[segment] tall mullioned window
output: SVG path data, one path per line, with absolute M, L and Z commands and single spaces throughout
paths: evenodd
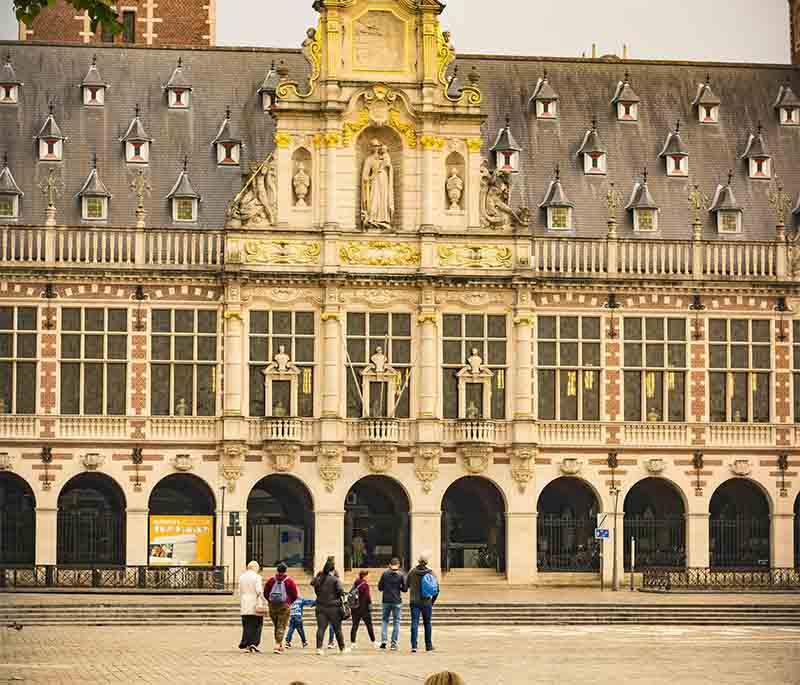
M 687 362 L 686 319 L 625 317 L 623 326 L 624 344 L 624 420 L 633 422 L 640 421 L 657 422 L 662 421 L 681 422 L 685 420 Z
M 452 419 L 459 418 L 458 372 L 467 365 L 473 349 L 476 349 L 483 362 L 492 373 L 492 385 L 490 415 L 492 419 L 506 419 L 506 407 L 507 337 L 507 317 L 503 315 L 461 314 L 444 314 L 443 319 L 443 410 L 444 418 Z M 465 404 L 468 408 L 468 419 L 471 406 L 475 408 L 476 416 L 485 416 L 481 391 L 477 387 L 473 394 L 468 393 Z
M 407 313 L 351 312 L 347 314 L 347 417 L 358 418 L 363 416 L 362 395 L 364 391 L 362 373 L 378 350 L 386 357 L 386 363 L 397 372 L 394 383 L 396 396 L 393 416 L 397 418 L 410 418 L 411 328 L 411 315 Z M 385 417 L 391 414 L 386 383 L 375 381 L 375 387 L 369 389 L 369 417 Z
M 536 363 L 537 367 L 537 400 L 539 420 L 567 420 L 598 421 L 600 417 L 601 322 L 599 317 L 559 316 L 539 316 L 537 323 Z
M 128 339 L 128 313 L 126 309 L 82 308 L 64 307 L 61 311 L 60 378 L 61 413 L 67 415 L 126 415 Z
M 0 414 L 34 414 L 36 405 L 37 311 L 36 307 L 15 307 L 5 306 L 0 308 Z
M 297 390 L 297 414 L 302 417 L 312 417 L 314 411 L 313 377 L 314 370 L 315 326 L 314 312 L 264 311 L 250 311 L 249 319 L 249 412 L 252 417 L 273 416 L 290 416 L 292 407 L 291 382 L 284 380 L 272 380 L 271 397 L 272 405 L 267 412 L 266 402 L 265 370 L 282 348 L 299 371 Z
M 216 412 L 218 350 L 217 337 L 218 316 L 215 310 L 171 309 L 154 309 L 152 313 L 151 358 L 151 414 L 157 416 L 214 416 Z
M 793 368 L 794 372 L 793 376 L 794 398 L 794 419 L 796 423 L 800 423 L 800 320 L 793 321 Z
M 727 319 L 710 319 L 709 324 L 709 382 L 710 418 L 712 422 L 770 422 L 771 385 L 771 324 L 769 320 Z

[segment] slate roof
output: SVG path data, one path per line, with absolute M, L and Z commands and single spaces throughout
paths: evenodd
M 721 98 L 714 93 L 711 87 L 710 80 L 710 75 L 707 75 L 705 82 L 698 85 L 697 94 L 691 105 L 695 106 L 704 105 L 709 106 L 721 105 Z
M 602 238 L 607 234 L 605 199 L 609 181 L 621 188 L 631 188 L 646 165 L 650 170 L 649 189 L 660 205 L 659 237 L 690 239 L 692 219 L 687 197 L 694 182 L 709 195 L 725 180 L 728 169 L 735 168 L 736 197 L 745 211 L 742 234 L 723 239 L 773 239 L 775 219 L 767 196 L 772 183 L 748 178 L 746 165 L 736 163 L 750 134 L 761 120 L 775 169 L 789 194 L 800 192 L 800 127 L 779 126 L 774 108 L 781 88 L 789 84 L 793 93 L 800 92 L 800 69 L 789 66 L 588 59 L 460 55 L 460 74 L 477 68 L 483 97 L 485 157 L 510 113 L 510 132 L 523 149 L 520 157 L 521 173 L 514 178 L 511 205 L 537 208 L 549 188 L 556 164 L 560 164 L 562 183 L 574 205 L 575 235 Z M 0 151 L 13 159 L 16 183 L 31 199 L 21 207 L 20 223 L 43 223 L 46 203 L 41 193 L 31 192 L 55 166 L 67 188 L 57 205 L 59 223 L 80 224 L 80 207 L 72 198 L 80 188 L 95 152 L 105 185 L 114 196 L 109 208 L 109 225 L 130 226 L 135 223 L 136 196 L 130 188 L 130 169 L 119 141 L 128 128 L 136 102 L 154 142 L 147 170 L 154 191 L 145 201 L 149 226 L 174 226 L 167 198 L 186 154 L 191 159 L 192 185 L 202 199 L 197 226 L 218 229 L 224 225 L 225 206 L 241 188 L 242 171 L 253 161 L 262 161 L 273 149 L 274 123 L 262 107 L 258 93 L 273 62 L 285 61 L 293 79 L 302 80 L 309 70 L 299 51 L 240 48 L 149 48 L 4 42 L 0 54 L 10 53 L 16 76 L 22 82 L 19 105 L 0 106 Z M 62 163 L 37 162 L 33 140 L 45 120 L 50 99 L 55 101 L 60 129 L 68 139 Z M 590 117 L 595 116 L 609 155 L 607 176 L 585 175 L 578 154 Z M 219 131 L 221 116 L 228 104 L 242 145 L 241 166 L 218 166 L 211 141 Z M 680 136 L 690 154 L 689 178 L 668 178 L 659 153 L 678 119 L 682 121 Z M 707 73 L 725 100 L 718 125 L 700 124 L 691 103 Z M 641 100 L 638 121 L 619 122 L 610 100 L 627 70 Z M 79 87 L 96 52 L 98 71 L 110 86 L 104 107 L 83 107 Z M 560 95 L 558 119 L 538 120 L 528 104 L 545 71 L 551 88 Z M 164 89 L 173 76 L 179 56 L 183 58 L 181 78 L 193 87 L 191 109 L 168 109 Z M 628 212 L 618 228 L 621 238 L 653 239 L 636 235 Z M 544 212 L 532 212 L 531 230 L 539 236 L 546 233 Z M 716 223 L 710 215 L 704 223 L 704 237 L 717 240 Z
M 648 185 L 646 169 L 642 179 L 634 185 L 630 200 L 626 206 L 626 210 L 643 209 L 659 209 L 650 192 Z
M 719 184 L 716 190 L 709 211 L 711 213 L 724 210 L 731 210 L 742 211 L 741 205 L 737 203 L 731 184 L 732 178 L 732 172 L 729 172 L 728 183 L 725 185 Z
M 91 64 L 80 86 L 106 87 L 107 85 L 103 80 L 96 65 L 96 55 L 93 55 Z
M 94 166 L 89 173 L 81 188 L 75 196 L 79 198 L 88 196 L 93 197 L 104 197 L 111 198 L 112 196 L 104 183 L 100 179 L 96 166 Z
M 135 114 L 123 136 L 120 138 L 120 142 L 137 141 L 152 142 L 152 138 L 148 134 L 141 121 L 139 108 L 138 104 L 135 109 Z
M 630 84 L 628 72 L 626 72 L 623 80 L 618 83 L 612 102 L 613 104 L 622 103 L 637 103 L 641 101 L 641 99 Z
M 18 186 L 8 165 L 8 160 L 5 158 L 2 170 L 0 170 L 0 193 L 7 195 L 25 196 L 23 192 Z

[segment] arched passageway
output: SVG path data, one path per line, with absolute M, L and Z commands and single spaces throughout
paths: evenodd
M 484 478 L 476 476 L 465 476 L 450 485 L 444 495 L 442 502 L 442 566 L 445 571 L 460 568 L 490 568 L 504 573 L 506 556 L 505 525 L 506 512 L 504 498 L 495 484 Z
M 594 492 L 582 479 L 569 477 L 561 477 L 546 485 L 538 500 L 537 543 L 537 563 L 539 571 L 598 571 L 600 565 L 598 545 L 594 538 L 599 504 Z
M 762 491 L 751 481 L 741 478 L 734 478 L 720 485 L 714 493 L 710 502 L 709 540 L 710 552 L 710 566 L 720 568 L 741 568 L 770 567 L 770 514 L 768 500 Z
M 125 500 L 123 491 L 111 477 L 98 473 L 84 473 L 73 477 L 64 486 L 58 498 L 57 531 L 57 564 L 62 565 L 112 566 L 125 565 Z
M 624 535 L 623 539 L 625 568 L 629 571 L 631 564 L 631 539 L 635 540 L 635 568 L 666 567 L 683 567 L 686 563 L 685 532 L 685 508 L 680 495 L 675 486 L 668 481 L 658 478 L 645 478 L 634 485 L 626 496 L 624 507 Z
M 398 482 L 386 476 L 374 475 L 362 478 L 351 487 L 345 499 L 344 537 L 345 545 L 345 568 L 373 568 L 387 565 L 393 557 L 398 557 L 405 568 L 410 564 L 410 503 L 404 490 Z
M 305 485 L 297 478 L 281 474 L 271 474 L 259 481 L 250 492 L 247 502 L 247 561 L 254 560 L 268 568 L 276 566 L 281 561 L 291 567 L 312 569 L 314 545 L 314 513 L 311 495 Z
M 21 477 L 9 472 L 0 472 L 0 565 L 8 566 L 19 565 L 33 565 L 35 561 L 35 498 L 31 487 Z
M 167 476 L 155 485 L 149 499 L 149 564 L 155 566 L 210 566 L 214 564 L 215 536 L 215 496 L 205 480 L 191 474 L 179 473 Z

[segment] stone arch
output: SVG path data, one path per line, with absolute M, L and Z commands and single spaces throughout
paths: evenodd
M 216 507 L 216 499 L 212 488 L 206 481 L 197 475 L 186 473 L 174 473 L 163 477 L 152 488 L 148 501 L 148 508 L 151 515 L 182 515 L 186 516 L 195 515 L 214 515 Z
M 597 514 L 601 512 L 602 500 L 592 484 L 581 478 L 563 476 L 553 480 L 542 489 L 537 502 L 537 564 L 540 571 L 599 571 L 599 547 L 594 538 L 594 530 L 597 525 Z
M 730 568 L 740 568 L 770 566 L 770 523 L 771 501 L 761 485 L 752 479 L 740 478 L 731 478 L 720 484 L 712 494 L 709 504 L 709 535 L 710 563 L 711 567 Z
M 369 567 L 384 567 L 394 557 L 399 558 L 404 567 L 410 565 L 410 521 L 411 499 L 404 485 L 397 479 L 388 475 L 373 475 L 363 476 L 348 489 L 344 504 L 344 515 L 345 569 Z
M 631 561 L 631 539 L 635 539 L 635 567 L 640 568 L 662 566 L 677 567 L 686 566 L 686 523 L 687 503 L 685 495 L 677 484 L 668 479 L 657 477 L 647 477 L 638 481 L 629 489 L 624 501 L 624 530 L 622 542 L 626 569 L 630 569 Z
M 482 476 L 463 476 L 452 482 L 443 494 L 441 502 L 442 520 L 441 542 L 442 546 L 442 569 L 448 571 L 454 568 L 490 568 L 501 572 L 505 571 L 506 555 L 506 526 L 507 500 L 502 488 L 492 479 Z
M 115 479 L 105 473 L 85 472 L 74 476 L 64 484 L 58 496 L 57 529 L 57 561 L 58 565 L 99 566 L 119 566 L 125 564 L 125 520 L 126 502 L 123 490 Z
M 387 126 L 378 126 L 370 125 L 359 134 L 355 147 L 357 195 L 355 225 L 364 228 L 361 213 L 363 198 L 363 192 L 362 175 L 365 161 L 371 153 L 372 142 L 376 140 L 386 145 L 393 169 L 393 181 L 394 203 L 395 209 L 392 221 L 392 228 L 396 230 L 402 228 L 404 219 L 403 210 L 403 175 L 405 148 L 401 136 L 394 130 Z
M 31 565 L 35 564 L 35 555 L 36 501 L 34 492 L 29 483 L 21 477 L 8 471 L 2 471 L 0 475 L 0 566 Z

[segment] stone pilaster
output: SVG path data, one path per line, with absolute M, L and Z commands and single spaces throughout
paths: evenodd
M 57 509 L 53 508 L 45 508 L 40 506 L 36 508 L 36 538 L 35 561 L 36 565 L 52 565 L 56 564 L 57 558 Z
M 126 511 L 126 523 L 125 527 L 126 539 L 126 550 L 125 563 L 130 566 L 143 566 L 148 564 L 149 517 L 149 513 L 147 509 L 134 509 L 128 508 Z
M 412 511 L 411 516 L 411 554 L 412 558 L 409 562 L 409 566 L 413 565 L 421 555 L 427 554 L 430 568 L 440 575 L 441 565 L 441 511 Z
M 771 558 L 770 563 L 773 568 L 794 568 L 795 522 L 793 513 L 783 513 L 781 514 L 774 514 L 771 518 Z
M 686 517 L 686 540 L 687 562 L 687 567 L 699 567 L 703 568 L 708 567 L 710 562 L 709 549 L 709 514 L 706 510 L 705 512 L 690 512 Z
M 506 568 L 508 583 L 514 585 L 523 585 L 535 583 L 537 575 L 537 512 L 525 512 L 523 513 L 506 513 Z

